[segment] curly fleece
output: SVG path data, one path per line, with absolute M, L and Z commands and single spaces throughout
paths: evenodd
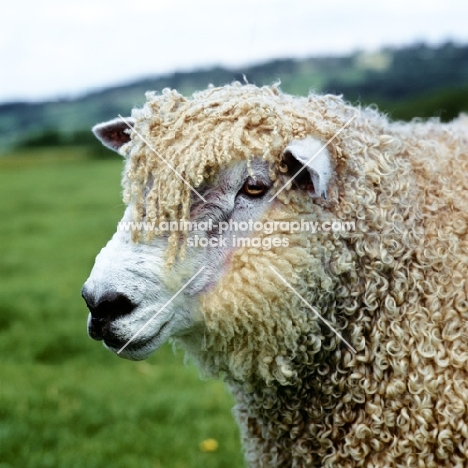
M 468 465 L 468 151 L 466 117 L 447 125 L 436 122 L 393 123 L 373 109 L 356 109 L 335 96 L 291 97 L 274 88 L 235 84 L 200 92 L 187 99 L 172 90 L 150 95 L 144 108 L 134 112 L 137 130 L 195 186 L 213 178 L 220 169 L 232 162 L 261 156 L 271 163 L 271 174 L 278 188 L 285 180 L 282 152 L 290 141 L 310 135 L 326 142 L 355 114 L 356 118 L 328 146 L 334 169 L 326 200 L 313 200 L 299 190 L 285 190 L 265 214 L 264 220 L 355 220 L 357 229 L 350 232 L 287 233 L 290 246 L 265 251 L 253 248 L 239 248 L 216 287 L 201 297 L 202 333 L 178 340 L 210 376 L 223 373 L 237 400 L 235 410 L 242 432 L 247 461 L 251 467 L 463 467 Z M 125 201 L 133 204 L 135 219 L 165 220 L 188 219 L 191 202 L 190 191 L 151 150 L 136 138 L 122 150 L 130 154 L 124 178 Z M 355 354 L 282 283 L 269 266 L 282 274 L 357 350 Z M 173 261 L 183 242 L 177 234 L 170 239 L 168 254 Z M 150 178 L 154 181 L 149 192 L 146 188 Z

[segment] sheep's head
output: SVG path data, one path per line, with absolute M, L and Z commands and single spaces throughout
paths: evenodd
M 337 174 L 357 170 L 347 164 L 345 131 L 337 134 L 353 117 L 355 110 L 333 96 L 298 98 L 283 95 L 275 88 L 260 88 L 236 85 L 212 88 L 186 99 L 172 90 L 157 96 L 149 93 L 146 105 L 127 119 L 119 119 L 95 126 L 95 134 L 108 146 L 126 157 L 123 185 L 127 209 L 116 233 L 99 255 L 82 292 L 90 310 L 88 325 L 90 337 L 103 340 L 108 348 L 129 359 L 144 359 L 171 337 L 180 343 L 211 373 L 225 371 L 237 379 L 262 378 L 266 381 L 287 382 L 295 372 L 290 363 L 298 353 L 309 353 L 312 362 L 316 353 L 333 351 L 343 347 L 338 336 L 320 321 L 303 299 L 331 321 L 336 332 L 347 328 L 347 317 L 355 312 L 355 258 L 347 246 L 351 233 L 329 227 L 340 216 L 350 217 L 360 208 L 349 202 L 338 202 L 345 183 Z M 358 334 L 350 334 L 346 335 L 351 342 L 358 342 Z M 301 348 L 305 336 L 308 341 L 307 350 Z M 322 230 L 323 223 L 328 223 L 329 230 Z M 332 137 L 333 144 L 324 147 Z

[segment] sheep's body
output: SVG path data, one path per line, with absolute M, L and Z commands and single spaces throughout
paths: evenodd
M 327 187 L 328 198 L 313 198 L 304 190 L 284 190 L 273 203 L 255 209 L 248 205 L 258 220 L 296 221 L 300 219 L 355 220 L 357 229 L 351 232 L 281 233 L 288 236 L 288 246 L 278 246 L 267 251 L 250 247 L 232 249 L 209 267 L 215 272 L 184 299 L 192 304 L 183 324 L 171 333 L 210 376 L 223 372 L 237 401 L 236 416 L 242 430 L 247 459 L 251 467 L 384 467 L 462 467 L 468 464 L 468 201 L 468 127 L 463 119 L 450 123 L 391 123 L 376 111 L 355 109 L 334 97 L 290 98 L 271 88 L 236 85 L 204 92 L 187 101 L 174 93 L 151 98 L 144 109 L 136 113 L 136 128 L 158 152 L 171 155 L 169 161 L 208 197 L 212 186 L 224 178 L 215 174 L 253 156 L 261 156 L 272 165 L 273 194 L 285 180 L 282 174 L 283 151 L 290 141 L 311 135 L 324 143 L 346 125 L 328 146 L 333 172 Z M 126 218 L 139 220 L 143 216 L 169 220 L 202 210 L 182 183 L 173 188 L 172 200 L 156 195 L 152 188 L 170 178 L 161 161 L 149 157 L 150 149 L 136 137 L 122 150 L 129 154 L 124 184 L 129 210 Z M 101 255 L 87 285 L 89 290 L 104 282 L 101 270 L 112 276 L 112 268 L 102 260 L 108 251 L 131 245 L 116 236 Z M 188 247 L 184 260 L 175 260 L 174 279 L 208 262 Z M 277 271 L 356 349 L 355 353 L 280 280 Z M 144 258 L 168 242 L 161 237 L 149 237 L 129 249 Z M 109 329 L 115 337 L 128 338 L 132 321 L 119 316 Z M 163 342 L 159 338 L 150 347 L 147 341 L 127 357 L 141 359 Z M 231 122 L 234 142 L 229 147 L 216 141 L 216 131 L 229 132 Z M 191 151 L 190 141 L 199 153 L 195 162 L 177 160 L 181 150 Z M 178 239 L 169 239 L 169 261 L 178 249 Z M 160 209 L 141 211 L 151 199 Z M 200 133 L 183 133 L 184 125 Z M 138 306 L 135 323 L 142 323 Z M 152 301 L 162 305 L 162 299 L 153 295 Z M 237 114 L 235 124 L 230 121 L 231 114 Z M 108 339 L 110 349 L 118 348 Z M 195 138 L 202 133 L 202 144 Z

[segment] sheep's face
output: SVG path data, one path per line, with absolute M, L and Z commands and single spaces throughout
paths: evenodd
M 319 352 L 322 339 L 335 340 L 327 349 L 334 349 L 337 341 L 328 329 L 325 339 L 316 319 L 299 296 L 304 296 L 323 312 L 330 306 L 334 277 L 352 269 L 348 251 L 343 250 L 344 242 L 332 233 L 293 232 L 282 224 L 300 221 L 317 223 L 333 219 L 326 191 L 333 185 L 333 164 L 329 151 L 322 146 L 326 139 L 273 137 L 267 158 L 263 146 L 255 146 L 251 156 L 228 159 L 214 172 L 206 165 L 201 183 L 188 178 L 197 189 L 186 190 L 179 199 L 177 190 L 172 200 L 157 193 L 159 183 L 174 179 L 181 188 L 180 174 L 196 170 L 191 159 L 194 146 L 187 146 L 192 135 L 182 128 L 179 133 L 181 140 L 174 139 L 175 132 L 163 135 L 159 148 L 168 148 L 167 162 L 176 166 L 170 171 L 161 163 L 157 171 L 139 163 L 148 163 L 150 145 L 134 130 L 131 140 L 127 132 L 133 121 L 113 121 L 96 126 L 93 131 L 104 144 L 119 151 L 126 142 L 127 164 L 124 177 L 124 188 L 129 193 L 127 209 L 116 233 L 98 255 L 93 269 L 83 288 L 83 294 L 89 309 L 88 329 L 90 337 L 103 341 L 106 347 L 128 359 L 144 359 L 170 338 L 175 338 L 210 371 L 226 370 L 238 379 L 258 372 L 267 380 L 286 381 L 291 375 L 288 358 L 297 351 L 299 336 L 313 336 L 313 353 Z M 175 237 L 184 248 L 168 268 L 168 252 L 174 237 L 171 226 L 153 226 L 154 214 L 164 210 L 165 201 L 181 200 L 168 208 L 165 213 L 182 213 L 187 194 L 190 200 L 187 218 L 192 224 Z M 202 143 L 195 140 L 197 151 L 213 154 L 209 134 Z M 132 227 L 140 230 L 136 240 L 129 223 L 142 221 L 141 225 Z M 181 162 L 176 156 L 184 151 L 190 151 L 190 157 Z M 153 135 L 154 128 L 143 121 L 145 131 Z M 268 132 L 275 132 L 275 121 L 271 121 Z M 267 120 L 274 114 L 262 108 Z M 136 193 L 129 181 L 138 181 Z M 156 235 L 146 235 L 155 228 L 160 228 Z M 170 146 L 164 146 L 166 139 L 172 139 Z M 166 127 L 158 120 L 162 132 Z M 208 109 L 203 102 L 203 113 Z

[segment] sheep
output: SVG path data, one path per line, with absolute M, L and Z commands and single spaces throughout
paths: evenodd
M 88 334 L 122 357 L 135 360 L 146 358 L 168 340 L 182 347 L 207 376 L 224 378 L 236 400 L 234 411 L 241 430 L 246 462 L 251 467 L 462 467 L 468 465 L 468 179 L 467 122 L 464 116 L 447 125 L 436 121 L 394 122 L 374 108 L 356 108 L 337 96 L 312 94 L 299 98 L 282 93 L 279 87 L 234 84 L 202 90 L 187 98 L 172 90 L 147 94 L 146 104 L 131 115 L 95 126 L 94 133 L 106 145 L 124 155 L 123 195 L 127 208 L 114 236 L 100 253 L 82 291 L 89 310 Z M 349 222 L 350 229 L 324 229 L 338 222 Z

